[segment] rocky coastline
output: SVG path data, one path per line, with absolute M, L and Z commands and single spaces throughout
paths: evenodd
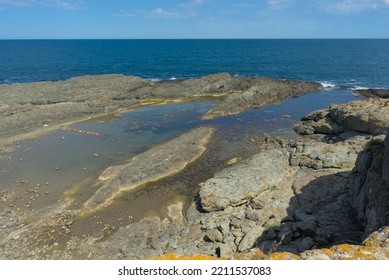
M 16 194 L 9 190 L 2 191 L 0 209 L 0 259 L 143 259 L 164 256 L 209 256 L 228 259 L 389 259 L 389 104 L 384 91 L 368 91 L 371 99 L 339 104 L 306 115 L 294 128 L 301 138 L 294 140 L 264 136 L 255 143 L 259 151 L 246 159 L 231 159 L 228 166 L 200 184 L 200 190 L 187 211 L 179 201 L 168 206 L 168 217 L 147 217 L 138 222 L 126 224 L 107 236 L 73 236 L 61 245 L 61 237 L 68 235 L 80 215 L 90 214 L 91 209 L 102 206 L 118 192 L 180 171 L 189 163 L 197 159 L 207 148 L 207 143 L 213 132 L 213 128 L 206 127 L 193 130 L 161 145 L 152 148 L 124 165 L 112 167 L 101 174 L 100 188 L 83 209 L 74 210 L 63 205 L 27 224 L 24 217 L 18 215 L 10 205 Z M 218 74 L 197 79 L 157 83 L 137 78 L 117 75 L 76 78 L 65 81 L 0 86 L 0 96 L 4 96 L 0 105 L 1 148 L 15 141 L 91 116 L 124 110 L 147 103 L 160 102 L 162 98 L 172 99 L 214 97 L 221 98 L 220 104 L 203 116 L 207 118 L 233 114 L 245 109 L 319 90 L 320 84 L 256 78 L 236 78 L 226 74 Z M 135 180 L 133 176 L 139 166 L 146 166 L 141 176 Z M 173 156 L 174 161 L 162 161 Z M 158 160 L 149 160 L 154 155 Z
M 277 80 L 265 78 L 253 78 L 233 77 L 225 72 L 196 79 L 154 82 L 136 77 L 120 75 L 87 76 L 72 78 L 64 81 L 46 82 L 40 82 L 24 84 L 0 85 L 0 146 L 30 137 L 38 136 L 61 127 L 66 127 L 67 124 L 95 116 L 113 113 L 118 113 L 145 105 L 187 100 L 188 101 L 209 97 L 219 98 L 223 100 L 217 109 L 211 111 L 205 117 L 211 118 L 217 115 L 233 114 L 248 108 L 267 104 L 267 103 L 320 90 L 322 86 L 316 83 Z

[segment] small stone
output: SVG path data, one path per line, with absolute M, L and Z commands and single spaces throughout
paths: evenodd
M 223 236 L 221 232 L 217 229 L 212 229 L 208 231 L 206 237 L 207 235 L 207 238 L 211 241 L 215 243 L 216 242 L 221 242 L 223 240 Z
M 98 153 L 93 154 L 94 157 L 100 157 L 100 154 Z
M 242 224 L 241 220 L 237 218 L 234 217 L 234 219 L 233 217 L 230 223 L 231 226 L 235 228 L 240 228 Z
M 53 168 L 55 171 L 59 171 L 60 169 L 61 168 L 57 166 Z
M 20 237 L 20 235 L 15 235 L 11 238 L 14 240 L 18 240 Z
M 219 249 L 219 257 L 222 258 L 227 258 L 225 259 L 232 257 L 233 253 L 233 251 L 231 247 L 232 246 L 230 246 L 226 244 L 220 244 Z
M 261 221 L 263 217 L 262 216 L 260 211 L 257 211 L 253 209 L 248 208 L 246 211 L 246 218 L 254 221 Z
M 250 229 L 242 239 L 239 244 L 238 249 L 240 252 L 244 251 L 253 247 L 259 238 L 262 234 L 264 230 L 264 228 L 260 226 L 254 226 L 251 230 Z

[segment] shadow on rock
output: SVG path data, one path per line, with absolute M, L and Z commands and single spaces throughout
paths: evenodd
M 264 225 L 266 229 L 258 240 L 257 245 L 264 253 L 281 252 L 288 252 L 296 254 L 303 252 L 307 250 L 321 248 L 343 243 L 354 244 L 358 244 L 362 241 L 363 227 L 357 218 L 356 212 L 352 207 L 348 195 L 348 172 L 342 172 L 321 176 L 311 181 L 312 177 L 320 176 L 318 173 L 326 171 L 313 172 L 306 170 L 301 170 L 298 173 L 292 187 L 295 194 L 290 200 L 289 206 L 287 210 L 288 216 L 283 219 L 279 225 L 269 222 Z

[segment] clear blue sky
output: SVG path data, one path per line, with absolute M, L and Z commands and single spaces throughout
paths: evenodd
M 235 1 L 227 0 L 0 0 L 0 39 L 25 38 L 89 38 L 229 38 L 389 38 L 389 0 L 239 0 Z

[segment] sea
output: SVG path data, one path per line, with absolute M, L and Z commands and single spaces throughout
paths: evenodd
M 389 39 L 263 39 L 197 40 L 192 40 L 0 40 L 0 83 L 5 84 L 61 80 L 77 76 L 107 74 L 119 74 L 132 75 L 155 80 L 168 80 L 197 77 L 220 72 L 227 72 L 234 76 L 263 76 L 284 79 L 302 80 L 319 82 L 329 88 L 333 87 L 354 89 L 363 88 L 389 88 Z

